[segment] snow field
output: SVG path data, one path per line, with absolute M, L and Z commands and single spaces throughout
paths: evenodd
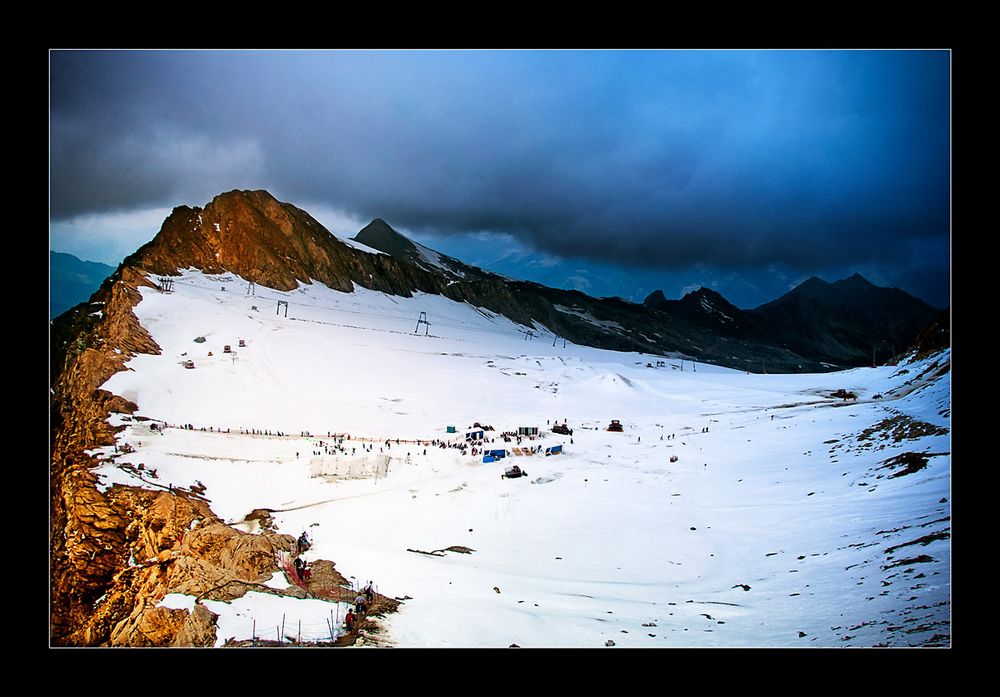
M 382 594 L 409 599 L 385 622 L 392 644 L 415 647 L 600 647 L 609 639 L 621 647 L 873 645 L 887 640 L 887 627 L 914 606 L 950 600 L 950 545 L 947 539 L 899 550 L 901 556 L 932 555 L 919 588 L 902 587 L 902 569 L 888 568 L 884 549 L 937 529 L 917 526 L 950 515 L 950 456 L 933 457 L 919 473 L 890 479 L 874 468 L 900 451 L 949 452 L 948 434 L 863 450 L 854 436 L 898 410 L 937 425 L 949 426 L 949 376 L 898 400 L 869 401 L 874 393 L 901 389 L 922 367 L 862 369 L 815 375 L 753 375 L 714 366 L 645 368 L 654 357 L 552 343 L 551 333 L 526 340 L 523 327 L 437 296 L 395 297 L 361 289 L 346 295 L 315 284 L 287 293 L 264 289 L 249 297 L 238 281 L 188 271 L 168 296 L 146 288 L 135 313 L 164 351 L 158 356 L 137 356 L 103 387 L 139 403 L 139 414 L 170 423 L 229 429 L 229 434 L 169 428 L 158 435 L 132 420 L 119 437 L 137 450 L 117 460 L 157 468 L 157 483 L 204 484 L 214 512 L 234 524 L 255 508 L 271 508 L 282 533 L 310 532 L 315 543 L 306 557 L 332 559 L 340 572 L 362 584 L 373 579 Z M 454 450 L 392 442 L 387 476 L 377 480 L 310 477 L 318 465 L 312 453 L 329 432 L 349 433 L 348 454 L 358 438 L 458 439 L 475 420 L 503 431 L 567 418 L 574 438 L 554 435 L 527 445 L 565 443 L 566 455 L 513 457 L 490 465 Z M 130 474 L 109 464 L 99 470 L 105 485 L 137 482 Z M 859 402 L 840 406 L 826 395 L 840 387 L 858 392 Z M 327 472 L 350 466 L 350 454 L 318 457 Z M 282 430 L 284 438 L 238 434 L 240 428 Z M 500 479 L 514 461 L 529 473 L 524 479 Z M 431 336 L 413 333 L 420 311 L 427 312 Z M 612 417 L 626 425 L 624 434 L 603 431 Z M 427 555 L 456 544 L 476 551 Z M 289 301 L 288 317 L 274 313 L 277 298 Z M 195 371 L 178 365 L 185 357 L 196 361 Z M 235 361 L 221 349 L 227 342 L 238 353 Z

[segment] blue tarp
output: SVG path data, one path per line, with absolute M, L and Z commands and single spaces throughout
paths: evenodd
M 486 455 L 488 456 L 484 456 L 483 461 L 485 463 L 491 463 L 496 461 L 496 458 Z
M 547 447 L 545 451 L 545 455 L 556 454 L 561 454 L 563 445 L 556 445 L 558 446 Z
M 480 430 L 476 431 L 471 431 L 466 433 L 465 436 L 466 440 L 480 440 L 484 438 L 484 431 Z
M 506 451 L 502 449 L 498 450 L 491 450 L 485 451 L 485 455 L 492 456 L 498 459 L 503 459 L 506 455 Z

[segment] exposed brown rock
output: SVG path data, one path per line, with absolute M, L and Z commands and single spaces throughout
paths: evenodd
M 127 558 L 124 529 L 129 515 L 96 489 L 96 478 L 88 469 L 98 463 L 85 450 L 114 442 L 114 431 L 106 421 L 109 411 L 132 412 L 135 405 L 98 388 L 137 352 L 159 353 L 159 348 L 139 323 L 131 309 L 141 300 L 138 285 L 150 285 L 141 274 L 124 267 L 115 273 L 93 297 L 93 302 L 71 311 L 59 322 L 73 325 L 71 332 L 63 333 L 53 324 L 51 506 L 53 642 L 59 644 L 76 634 L 74 642 L 93 643 L 95 635 L 106 634 L 101 630 L 92 629 L 79 633 L 92 616 L 92 605 Z
M 113 509 L 127 511 L 129 522 L 112 531 L 117 536 L 124 534 L 123 548 L 129 552 L 126 560 L 114 573 L 113 579 L 81 628 L 73 632 L 67 644 L 108 644 L 116 646 L 149 646 L 184 645 L 185 636 L 192 637 L 193 646 L 212 634 L 204 624 L 210 619 L 202 613 L 194 620 L 186 610 L 172 610 L 156 606 L 169 593 L 181 593 L 214 600 L 232 600 L 253 589 L 274 592 L 259 585 L 278 569 L 275 559 L 275 551 L 290 551 L 294 543 L 293 536 L 272 534 L 252 535 L 241 532 L 219 521 L 204 502 L 168 492 L 156 493 L 132 487 L 116 486 L 109 490 L 105 498 Z
M 173 646 L 180 647 L 210 647 L 215 645 L 217 635 L 215 622 L 216 616 L 203 605 L 197 603 L 193 610 L 188 616 L 176 635 Z
M 430 292 L 439 292 L 446 284 L 432 275 L 383 255 L 359 254 L 332 235 L 309 214 L 288 203 L 279 202 L 266 191 L 233 191 L 219 195 L 203 208 L 182 206 L 174 209 L 155 238 L 125 261 L 157 274 L 176 274 L 178 270 L 193 266 L 207 273 L 232 272 L 261 285 L 282 290 L 292 290 L 302 283 L 321 282 L 332 288 L 347 292 L 353 290 L 353 283 L 409 297 L 414 286 Z

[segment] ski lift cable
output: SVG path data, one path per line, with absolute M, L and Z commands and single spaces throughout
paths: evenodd
M 326 310 L 331 312 L 352 314 L 364 317 L 403 322 L 412 322 L 411 318 L 372 312 L 367 312 L 340 307 L 336 307 L 315 303 L 308 303 L 301 306 L 311 309 Z M 438 326 L 505 336 L 509 336 L 511 332 L 497 329 L 478 327 L 438 320 L 431 324 Z M 557 336 L 551 330 L 535 328 L 525 329 L 514 327 L 514 330 L 521 334 L 532 333 L 539 337 L 548 335 Z M 175 280 L 175 283 L 187 286 L 197 290 L 212 291 L 212 289 L 199 284 L 187 281 Z M 256 293 L 255 297 L 259 299 L 278 301 L 286 299 L 261 293 Z
M 308 309 L 324 310 L 336 313 L 346 313 L 370 318 L 383 319 L 400 322 L 412 322 L 412 318 L 373 312 L 367 312 L 313 303 L 308 303 L 301 306 Z M 435 326 L 460 329 L 467 331 L 475 331 L 505 336 L 510 336 L 510 331 L 472 326 L 439 320 L 435 320 L 431 325 Z M 258 294 L 257 297 L 273 300 L 278 298 Z M 519 332 L 524 333 L 524 330 L 514 328 Z

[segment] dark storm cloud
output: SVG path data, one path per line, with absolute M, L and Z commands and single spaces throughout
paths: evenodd
M 57 219 L 101 211 L 207 202 L 215 194 L 234 188 L 267 188 L 284 201 L 321 203 L 365 219 L 380 216 L 396 227 L 441 233 L 508 232 L 551 254 L 672 268 L 703 262 L 725 268 L 780 263 L 802 268 L 897 261 L 923 240 L 947 238 L 949 201 L 949 56 L 947 52 L 649 52 L 57 52 L 52 55 L 52 214 Z

